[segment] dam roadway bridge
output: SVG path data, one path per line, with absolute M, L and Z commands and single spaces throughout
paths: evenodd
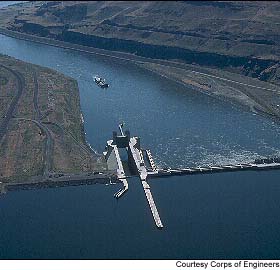
M 117 132 L 113 132 L 113 139 L 108 141 L 105 150 L 104 155 L 110 170 L 115 170 L 118 180 L 123 183 L 123 187 L 113 195 L 118 199 L 124 195 L 128 190 L 128 183 L 127 179 L 132 176 L 137 176 L 139 177 L 151 211 L 155 224 L 160 229 L 164 227 L 152 195 L 151 189 L 148 183 L 148 179 L 159 177 L 166 177 L 178 175 L 205 174 L 213 173 L 230 172 L 248 170 L 256 171 L 257 170 L 263 170 L 280 169 L 280 157 L 275 157 L 255 160 L 254 162 L 248 163 L 211 166 L 201 166 L 185 168 L 158 168 L 149 149 L 141 149 L 140 144 L 140 137 L 131 137 L 129 131 L 123 132 L 122 124 L 119 124 L 120 135 L 117 135 Z M 123 157 L 119 152 L 125 148 L 127 155 L 127 159 L 123 161 Z M 128 165 L 129 170 L 125 170 L 125 164 Z
M 0 195 L 9 191 L 27 189 L 54 188 L 59 187 L 85 185 L 89 185 L 98 183 L 103 184 L 117 184 L 122 183 L 123 187 L 114 194 L 115 198 L 120 199 L 129 189 L 128 179 L 137 176 L 140 180 L 152 215 L 157 228 L 163 228 L 163 224 L 156 206 L 148 180 L 153 178 L 157 178 L 182 175 L 203 174 L 229 172 L 249 170 L 253 171 L 264 170 L 280 169 L 280 157 L 273 157 L 265 159 L 259 159 L 249 163 L 235 164 L 212 166 L 200 166 L 184 168 L 157 168 L 150 149 L 142 149 L 140 146 L 140 137 L 131 137 L 129 131 L 123 132 L 122 125 L 119 125 L 121 135 L 117 135 L 117 132 L 113 132 L 113 139 L 107 141 L 106 150 L 104 154 L 108 167 L 107 171 L 97 172 L 83 172 L 74 174 L 60 173 L 53 173 L 49 172 L 48 175 L 39 176 L 35 176 L 28 180 L 19 182 L 15 181 L 6 181 L 0 182 Z

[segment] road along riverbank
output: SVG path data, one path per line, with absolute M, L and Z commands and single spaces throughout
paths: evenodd
M 219 69 L 215 69 L 173 61 L 147 58 L 123 52 L 111 51 L 71 43 L 33 35 L 18 32 L 0 28 L 0 34 L 20 39 L 62 48 L 108 57 L 123 61 L 129 61 L 144 69 L 154 72 L 166 78 L 192 88 L 203 93 L 233 104 L 240 106 L 255 113 L 274 118 L 276 120 L 280 120 L 280 87 L 276 85 L 253 78 L 230 72 Z

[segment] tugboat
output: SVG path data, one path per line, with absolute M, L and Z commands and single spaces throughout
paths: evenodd
M 94 78 L 95 83 L 100 87 L 103 88 L 108 88 L 109 86 L 108 82 L 107 84 L 105 80 L 106 79 L 99 77 L 101 76 L 96 75 Z

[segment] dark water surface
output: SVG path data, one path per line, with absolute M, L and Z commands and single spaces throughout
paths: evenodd
M 185 258 L 278 258 L 280 254 L 278 244 L 280 239 L 279 224 L 279 191 L 280 187 L 279 171 L 226 173 L 215 175 L 201 175 L 150 180 L 150 184 L 165 228 L 160 231 L 155 228 L 140 182 L 137 178 L 129 180 L 129 192 L 117 202 L 112 196 L 119 187 L 101 185 L 15 192 L 8 193 L 0 199 L 0 257 L 5 258 Z M 125 62 L 19 40 L 0 35 L 0 52 L 28 62 L 52 68 L 77 79 L 80 88 L 81 106 L 85 121 L 86 138 L 92 147 L 101 152 L 120 121 L 124 121 L 132 134 L 140 136 L 143 147 L 151 149 L 158 164 L 182 167 L 198 164 L 218 164 L 247 162 L 259 157 L 279 154 L 279 127 L 270 120 L 245 111 L 169 81 Z M 110 89 L 102 90 L 96 86 L 92 79 L 95 74 L 103 75 L 110 84 Z

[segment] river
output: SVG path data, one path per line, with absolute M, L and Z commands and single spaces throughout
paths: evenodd
M 277 258 L 280 254 L 278 245 L 280 236 L 278 212 L 280 203 L 279 195 L 280 185 L 278 171 L 224 173 L 216 175 L 199 175 L 149 180 L 165 228 L 159 231 L 155 227 L 140 182 L 136 177 L 129 180 L 129 192 L 117 202 L 112 196 L 119 187 L 99 185 L 30 191 L 10 192 L 1 198 L 0 211 L 0 258 L 59 258 L 119 259 L 208 258 Z M 124 121 L 131 134 L 140 136 L 142 145 L 152 151 L 157 163 L 162 166 L 183 167 L 197 165 L 235 163 L 252 161 L 256 158 L 271 155 L 279 155 L 279 127 L 271 120 L 245 111 L 228 103 L 218 100 L 139 68 L 125 61 L 117 61 L 107 57 L 83 53 L 15 39 L 0 35 L 0 52 L 28 62 L 52 68 L 76 79 L 79 85 L 82 110 L 85 122 L 86 140 L 100 153 L 120 121 Z M 91 77 L 96 74 L 103 75 L 111 86 L 105 90 L 98 88 Z

